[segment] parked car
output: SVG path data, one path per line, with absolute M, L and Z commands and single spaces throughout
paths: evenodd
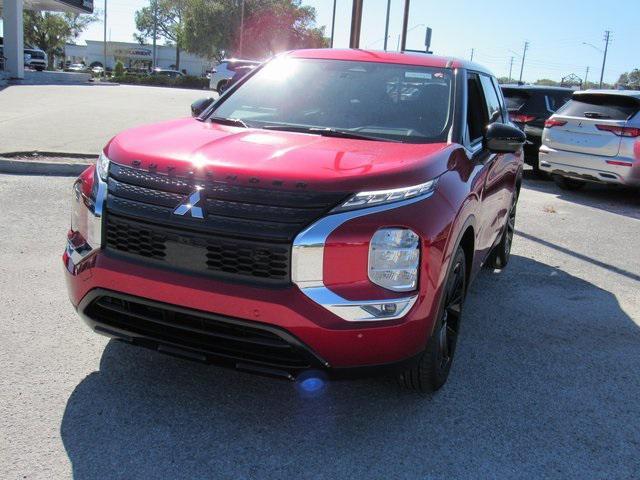
M 237 67 L 233 76 L 229 81 L 221 85 L 218 89 L 218 93 L 222 94 L 230 87 L 256 68 L 257 67 L 252 65 L 250 66 Z
M 250 60 L 232 59 L 223 60 L 211 70 L 210 79 L 210 89 L 215 90 L 222 93 L 228 81 L 231 80 L 234 75 L 237 68 L 249 66 L 258 66 L 260 62 Z
M 47 65 L 47 54 L 43 50 L 35 48 L 24 48 L 25 60 L 25 67 L 33 69 L 38 71 L 42 71 L 46 69 Z
M 538 152 L 542 142 L 542 134 L 545 121 L 556 111 L 570 99 L 573 92 L 570 88 L 527 85 L 503 85 L 502 89 L 509 112 L 511 121 L 524 131 L 527 137 L 527 141 L 524 147 L 524 161 L 531 166 L 537 173 L 539 170 Z
M 96 163 L 74 182 L 72 221 L 63 258 L 71 301 L 85 321 L 98 333 L 189 359 L 216 363 L 249 372 L 293 379 L 321 373 L 337 376 L 395 371 L 406 386 L 422 391 L 438 390 L 447 380 L 455 353 L 466 291 L 482 266 L 503 269 L 509 260 L 523 167 L 521 151 L 526 135 L 511 123 L 498 83 L 488 70 L 465 61 L 431 55 L 324 49 L 293 51 L 276 57 L 218 100 L 204 99 L 193 104 L 194 117 L 123 131 L 108 143 Z M 416 94 L 399 96 L 405 82 L 411 82 Z
M 162 76 L 172 78 L 176 78 L 184 76 L 185 75 L 181 72 L 177 70 L 169 69 L 156 68 L 152 70 L 150 74 L 153 76 Z
M 640 186 L 640 91 L 604 90 L 588 90 L 573 93 L 572 99 L 546 121 L 540 152 L 540 170 L 550 173 L 561 188 L 568 189 L 581 188 L 587 182 L 594 182 L 635 186 Z
M 87 71 L 87 67 L 85 64 L 81 63 L 73 63 L 66 67 L 65 71 L 78 73 L 85 72 Z

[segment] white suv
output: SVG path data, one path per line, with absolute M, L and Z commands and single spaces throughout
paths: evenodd
M 586 182 L 613 183 L 640 187 L 640 91 L 594 90 L 573 92 L 572 99 L 562 107 L 545 122 L 539 159 L 540 170 L 550 173 L 561 188 L 568 189 L 576 189 L 584 186 Z
M 248 60 L 234 59 L 226 59 L 222 61 L 212 69 L 210 79 L 210 89 L 218 91 L 223 90 L 227 82 L 234 76 L 236 68 L 248 66 L 256 66 L 260 64 L 260 62 Z
M 35 48 L 25 48 L 24 51 L 25 63 L 25 67 L 29 67 L 38 71 L 42 71 L 46 69 L 47 65 L 47 54 L 43 50 Z

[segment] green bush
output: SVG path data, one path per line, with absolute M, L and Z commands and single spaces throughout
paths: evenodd
M 117 72 L 110 80 L 117 83 L 137 85 L 160 86 L 195 89 L 207 89 L 209 85 L 208 79 L 189 75 L 175 78 L 159 75 L 142 75 L 122 72 L 119 76 Z
M 123 75 L 124 73 L 124 66 L 122 62 L 120 61 L 118 61 L 115 66 L 114 73 L 116 77 L 119 77 Z

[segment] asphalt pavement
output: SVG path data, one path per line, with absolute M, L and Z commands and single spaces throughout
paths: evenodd
M 3 153 L 39 151 L 84 154 L 98 154 L 107 142 L 120 131 L 138 125 L 189 116 L 191 103 L 200 98 L 218 95 L 210 91 L 138 86 L 86 84 L 82 85 L 31 85 L 9 86 L 0 91 L 0 157 Z
M 0 340 L 0 479 L 65 479 L 209 478 L 224 479 L 385 479 L 524 478 L 635 479 L 640 471 L 640 228 L 640 200 L 636 192 L 589 187 L 582 192 L 560 193 L 551 182 L 527 179 L 521 195 L 512 260 L 505 271 L 480 273 L 468 296 L 457 355 L 448 384 L 434 396 L 422 397 L 403 390 L 385 378 L 331 383 L 321 395 L 311 398 L 301 395 L 294 384 L 193 363 L 112 341 L 91 332 L 79 319 L 67 299 L 60 258 L 69 221 L 71 178 L 0 175 Z

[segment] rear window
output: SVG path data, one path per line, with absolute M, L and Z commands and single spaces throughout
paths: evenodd
M 545 96 L 547 109 L 551 112 L 555 112 L 571 99 L 571 93 L 563 94 L 557 93 L 553 93 L 555 94 L 550 94 Z
M 558 110 L 558 114 L 568 116 L 589 118 L 619 120 L 627 120 L 637 112 L 639 107 L 639 102 L 635 99 L 617 95 L 595 94 L 575 95 L 574 98 Z
M 529 98 L 529 94 L 525 92 L 517 90 L 511 89 L 503 89 L 504 99 L 505 97 L 506 106 L 508 110 L 518 110 L 523 107 L 526 102 Z

